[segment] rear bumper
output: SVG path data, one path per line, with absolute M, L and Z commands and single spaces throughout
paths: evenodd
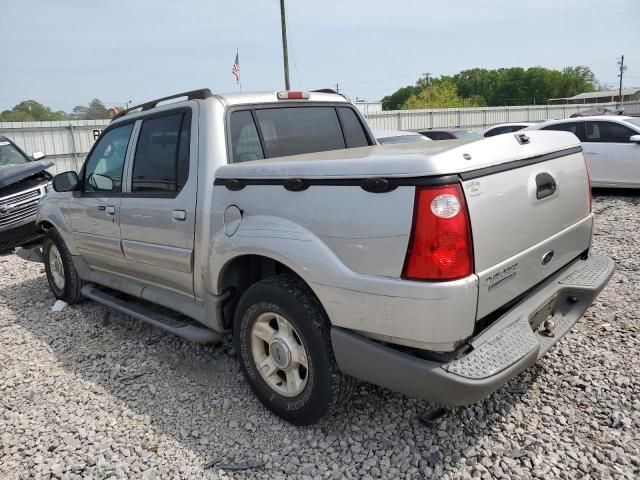
M 604 255 L 593 255 L 589 259 L 576 262 L 566 269 L 558 273 L 524 300 L 515 306 L 482 333 L 470 341 L 471 351 L 448 363 L 426 360 L 397 350 L 343 329 L 333 328 L 331 333 L 334 352 L 339 367 L 344 373 L 377 385 L 412 396 L 450 405 L 464 405 L 473 403 L 489 395 L 510 379 L 534 363 L 564 336 L 592 303 L 613 274 L 614 262 Z M 551 311 L 555 327 L 553 337 L 543 336 L 538 328 L 534 331 L 529 322 L 539 318 L 542 307 Z

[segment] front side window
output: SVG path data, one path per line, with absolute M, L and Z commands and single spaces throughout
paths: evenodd
M 586 134 L 585 142 L 615 143 L 630 143 L 630 137 L 636 133 L 634 131 L 623 125 L 614 122 L 598 121 L 591 122 L 585 122 Z
M 136 193 L 175 193 L 180 191 L 184 185 L 188 176 L 189 160 L 189 119 L 183 112 L 144 120 L 140 132 L 133 164 L 131 192 Z
M 118 193 L 122 191 L 122 179 L 124 163 L 131 134 L 133 127 L 133 123 L 111 129 L 102 135 L 86 163 L 84 170 L 83 183 L 83 192 L 101 192 Z
M 27 159 L 23 156 L 21 152 L 14 147 L 10 142 L 4 141 L 0 141 L 0 168 L 11 165 L 17 165 L 27 163 Z

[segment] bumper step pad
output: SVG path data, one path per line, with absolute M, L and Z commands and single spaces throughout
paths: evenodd
M 493 376 L 519 360 L 534 349 L 538 348 L 538 342 L 526 318 L 522 318 L 502 330 L 496 335 L 466 356 L 458 360 L 442 365 L 444 370 L 462 377 L 473 379 L 481 379 Z
M 513 323 L 499 331 L 464 357 L 441 366 L 445 371 L 467 379 L 478 380 L 490 377 L 506 369 L 535 350 L 536 358 L 540 358 L 567 333 L 590 304 L 612 274 L 614 267 L 613 261 L 608 256 L 594 254 L 579 267 L 556 282 L 564 294 L 561 298 L 573 297 L 577 303 L 580 296 L 583 307 L 578 314 L 563 314 L 562 308 L 551 317 L 555 325 L 552 337 L 540 334 L 541 327 L 534 333 L 527 317 L 523 316 Z
M 613 262 L 609 257 L 598 254 L 592 254 L 588 261 L 584 263 L 582 267 L 563 278 L 559 283 L 563 285 L 572 286 L 582 288 L 586 287 L 593 288 L 601 284 L 613 268 Z

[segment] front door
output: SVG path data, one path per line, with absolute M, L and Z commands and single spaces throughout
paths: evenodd
M 70 200 L 69 209 L 74 241 L 79 253 L 92 268 L 116 272 L 125 262 L 121 241 L 119 220 L 123 181 L 123 171 L 134 123 L 129 123 L 105 131 L 91 151 L 81 174 L 81 188 Z
M 193 253 L 195 226 L 197 182 L 197 129 L 191 127 L 191 108 L 179 108 L 146 117 L 142 120 L 134 155 L 127 167 L 127 184 L 120 208 L 120 222 L 124 255 L 128 262 L 128 275 L 145 283 L 176 292 L 193 298 Z
M 590 164 L 597 164 L 598 171 L 592 171 L 592 179 L 596 182 L 614 185 L 619 184 L 640 184 L 640 146 L 630 140 L 631 136 L 638 133 L 633 130 L 617 122 L 601 120 L 585 122 L 586 132 L 584 143 L 584 152 L 586 157 L 591 160 Z

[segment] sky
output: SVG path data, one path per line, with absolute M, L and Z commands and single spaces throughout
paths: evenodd
M 425 71 L 434 76 L 455 74 L 463 69 L 540 66 L 559 69 L 566 66 L 587 65 L 594 71 L 599 81 L 617 87 L 617 59 L 623 53 L 628 67 L 624 79 L 624 87 L 640 86 L 640 0 L 450 0 L 286 0 L 291 89 L 339 88 L 353 99 L 377 100 L 403 86 L 412 85 Z M 34 99 L 56 110 L 70 111 L 75 105 L 84 105 L 99 97 L 108 107 L 133 103 L 207 86 L 214 92 L 238 91 L 231 69 L 238 49 L 243 91 L 284 89 L 279 0 L 54 0 L 0 0 L 0 110 L 8 109 L 23 100 Z

